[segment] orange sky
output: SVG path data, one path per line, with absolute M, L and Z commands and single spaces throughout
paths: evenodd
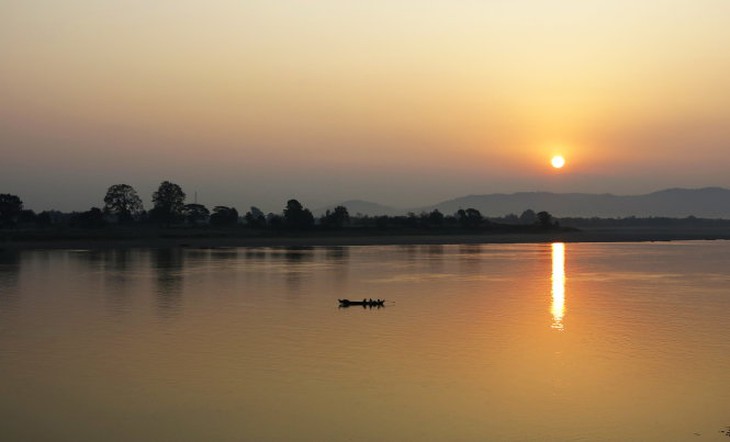
M 162 179 L 177 182 L 191 195 L 197 190 L 201 203 L 280 209 L 289 197 L 298 197 L 309 207 L 356 198 L 413 208 L 464 194 L 535 190 L 640 193 L 667 187 L 730 186 L 730 50 L 730 2 L 725 0 L 605 1 L 412 1 L 216 1 L 214 6 L 194 1 L 9 1 L 0 3 L 0 150 L 3 160 L 0 193 L 16 193 L 33 209 L 85 210 L 100 203 L 108 185 L 123 182 L 133 185 L 146 199 Z M 569 163 L 558 175 L 548 167 L 551 154 L 564 153 Z

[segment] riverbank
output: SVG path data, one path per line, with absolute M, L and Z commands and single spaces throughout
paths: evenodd
M 157 236 L 113 238 L 97 237 L 58 237 L 51 239 L 37 239 L 7 240 L 0 242 L 0 250 L 87 249 L 128 248 L 174 248 L 179 247 L 202 248 L 251 247 L 364 246 L 369 245 L 415 245 L 482 244 L 574 242 L 641 242 L 695 240 L 730 240 L 730 231 L 714 229 L 696 230 L 654 229 L 633 229 L 629 228 L 573 231 L 520 233 L 424 234 L 363 234 L 357 235 L 337 234 L 333 235 L 309 234 L 278 236 L 207 236 L 178 234 L 164 237 Z

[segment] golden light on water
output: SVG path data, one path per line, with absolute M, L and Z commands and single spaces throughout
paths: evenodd
M 565 243 L 552 243 L 552 273 L 551 277 L 552 283 L 551 295 L 552 297 L 551 312 L 553 321 L 551 327 L 560 331 L 564 330 L 563 320 L 565 312 Z

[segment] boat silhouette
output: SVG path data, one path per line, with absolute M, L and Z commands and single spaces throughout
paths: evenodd
M 353 306 L 378 307 L 384 306 L 385 300 L 381 300 L 379 299 L 375 300 L 371 299 L 355 300 L 343 299 L 338 299 L 340 306 L 344 307 Z

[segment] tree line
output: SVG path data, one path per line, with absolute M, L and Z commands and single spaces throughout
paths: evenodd
M 537 226 L 545 229 L 554 228 L 560 224 L 547 212 L 524 211 L 520 216 L 514 215 L 489 219 L 473 208 L 461 209 L 448 216 L 436 210 L 419 214 L 412 213 L 402 216 L 351 216 L 345 206 L 338 206 L 317 218 L 296 199 L 289 199 L 281 213 L 265 213 L 256 207 L 252 207 L 242 217 L 235 207 L 216 206 L 209 210 L 206 206 L 196 203 L 186 203 L 186 195 L 180 185 L 164 180 L 152 194 L 152 209 L 146 210 L 136 190 L 129 184 L 114 184 L 108 188 L 103 199 L 103 207 L 92 207 L 89 211 L 67 214 L 52 210 L 38 213 L 23 208 L 22 200 L 16 195 L 0 194 L 0 228 L 12 228 L 19 225 L 43 227 L 53 225 L 64 225 L 83 228 L 99 228 L 110 224 L 127 225 L 154 224 L 164 227 L 183 226 L 240 226 L 258 230 L 289 231 L 318 229 L 323 230 L 339 230 L 346 226 L 384 230 L 416 229 L 420 230 L 453 229 L 481 230 L 494 228 L 502 224 Z
M 109 187 L 103 199 L 103 207 L 93 207 L 87 211 L 67 214 L 53 210 L 44 211 L 37 214 L 32 210 L 24 209 L 22 200 L 16 195 L 0 194 L 0 228 L 12 228 L 19 225 L 43 227 L 58 224 L 86 228 L 102 227 L 109 224 L 129 225 L 142 224 L 155 224 L 165 227 L 182 225 L 193 226 L 227 226 L 244 225 L 248 227 L 260 229 L 271 229 L 306 230 L 316 225 L 328 228 L 341 228 L 350 221 L 346 207 L 340 206 L 328 211 L 316 221 L 312 212 L 295 199 L 288 200 L 281 214 L 271 213 L 266 214 L 255 206 L 241 217 L 236 207 L 216 206 L 210 210 L 204 205 L 196 203 L 185 203 L 186 195 L 180 185 L 164 180 L 152 194 L 153 207 L 149 210 L 145 210 L 143 203 L 136 190 L 129 184 L 116 184 Z

